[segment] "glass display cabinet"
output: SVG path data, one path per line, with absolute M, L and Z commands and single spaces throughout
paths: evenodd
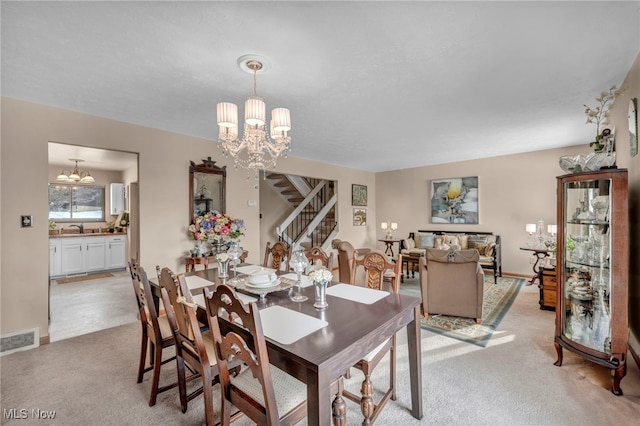
M 628 271 L 629 255 L 628 194 L 627 171 L 623 169 L 610 169 L 593 172 L 565 175 L 557 178 L 558 211 L 557 290 L 556 329 L 554 342 L 558 358 L 554 365 L 561 366 L 563 359 L 563 347 L 595 363 L 613 370 L 612 393 L 622 395 L 620 382 L 626 373 L 626 359 L 628 340 Z

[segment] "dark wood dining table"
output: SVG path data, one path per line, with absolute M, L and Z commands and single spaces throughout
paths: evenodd
M 292 375 L 307 385 L 307 412 L 309 425 L 328 425 L 332 423 L 332 403 L 331 384 L 368 353 L 402 329 L 406 327 L 409 359 L 409 377 L 411 384 L 411 415 L 417 419 L 423 418 L 420 322 L 420 299 L 410 296 L 392 293 L 370 305 L 339 297 L 327 295 L 328 307 L 321 310 L 313 307 L 314 291 L 312 286 L 301 289 L 309 299 L 304 302 L 295 302 L 290 299 L 287 290 L 270 293 L 263 299 L 256 302 L 259 309 L 277 305 L 326 321 L 328 325 L 289 344 L 282 344 L 266 336 L 270 363 Z M 210 289 L 221 281 L 217 276 L 217 269 L 207 269 L 184 274 L 199 276 L 213 283 Z M 192 294 L 202 294 L 202 289 L 193 289 Z M 154 284 L 155 291 L 159 296 L 159 288 Z

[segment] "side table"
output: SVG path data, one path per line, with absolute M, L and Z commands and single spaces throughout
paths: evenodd
M 551 265 L 545 265 L 539 268 L 538 274 L 540 294 L 540 298 L 539 302 L 541 310 L 550 310 L 555 311 L 556 307 L 557 283 L 556 269 Z
M 386 247 L 385 252 L 385 254 L 390 256 L 392 258 L 396 257 L 393 251 L 393 244 L 398 243 L 402 240 L 398 239 L 379 239 L 378 241 L 385 243 Z
M 521 247 L 520 250 L 528 251 L 532 251 L 536 257 L 535 262 L 532 267 L 534 274 L 531 279 L 526 285 L 530 285 L 534 284 L 535 280 L 538 279 L 539 264 L 541 260 L 548 256 L 549 251 L 547 248 L 535 247 Z
M 414 255 L 402 254 L 402 263 L 403 263 L 402 267 L 405 268 L 406 272 L 407 280 L 409 277 L 409 273 L 411 273 L 411 278 L 414 278 L 418 267 L 420 256 L 412 256 Z M 402 283 L 403 282 L 405 274 L 403 272 L 401 279 Z

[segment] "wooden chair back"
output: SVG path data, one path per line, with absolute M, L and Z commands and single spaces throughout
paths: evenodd
M 389 259 L 383 252 L 375 250 L 371 251 L 359 257 L 357 250 L 354 250 L 351 274 L 351 283 L 355 283 L 357 271 L 359 267 L 363 267 L 365 272 L 365 286 L 369 288 L 381 290 L 384 289 L 385 272 L 390 269 L 394 275 L 390 277 L 391 290 L 396 294 L 399 292 L 401 275 L 402 261 L 402 254 L 394 261 Z
M 333 262 L 333 252 L 328 255 L 319 247 L 311 247 L 304 252 L 311 265 L 315 265 L 319 263 L 330 271 L 332 270 Z
M 267 242 L 263 264 L 263 266 L 277 270 L 281 270 L 281 266 L 284 262 L 284 270 L 288 271 L 289 267 L 288 262 L 291 257 L 291 250 L 289 246 L 283 242 L 279 241 L 271 245 L 271 242 Z
M 179 293 L 189 294 L 184 280 L 184 276 L 180 275 L 176 278 L 173 274 L 175 286 L 161 287 L 162 302 L 168 307 L 167 314 L 176 343 L 176 353 L 178 368 L 179 393 L 182 412 L 186 412 L 188 402 L 199 395 L 204 393 L 205 422 L 207 426 L 215 425 L 213 386 L 219 382 L 217 363 L 214 355 L 207 352 L 207 343 L 204 335 L 200 328 L 200 323 L 197 317 L 197 305 L 183 296 L 177 296 L 175 310 L 171 305 L 171 298 L 169 292 L 171 288 L 176 288 Z M 202 387 L 197 388 L 187 395 L 186 382 L 199 377 L 202 379 Z M 190 377 L 186 377 L 185 362 L 191 372 L 195 372 Z M 178 317 L 183 317 L 182 321 L 178 321 Z
M 171 317 L 172 315 L 175 322 L 175 326 L 179 331 L 187 333 L 188 338 L 191 340 L 195 339 L 192 332 L 191 334 L 189 319 L 180 303 L 181 298 L 185 298 L 187 302 L 192 302 L 192 298 L 187 286 L 186 291 L 181 288 L 179 281 L 176 275 L 167 267 L 160 269 L 157 266 L 158 274 L 158 281 L 161 288 L 164 289 L 167 295 L 169 304 L 172 309 L 171 312 L 166 312 L 171 321 Z M 167 303 L 163 300 L 166 309 Z
M 144 268 L 138 265 L 130 264 L 133 285 L 137 300 L 139 309 L 141 323 L 147 328 L 147 334 L 150 340 L 155 344 L 162 342 L 162 336 L 156 307 L 153 301 L 153 297 L 150 285 Z
M 233 289 L 221 283 L 215 289 L 213 293 L 204 288 L 207 317 L 213 336 L 214 350 L 218 363 L 223 398 L 222 415 L 222 424 L 226 424 L 225 420 L 230 413 L 232 404 L 256 423 L 274 425 L 284 423 L 279 415 L 266 344 L 258 309 L 255 303 L 245 304 L 237 298 Z M 255 399 L 235 385 L 229 372 L 229 361 L 242 361 L 250 370 L 256 386 L 262 389 L 261 400 Z M 306 412 L 306 403 L 289 412 L 292 417 L 303 418 Z

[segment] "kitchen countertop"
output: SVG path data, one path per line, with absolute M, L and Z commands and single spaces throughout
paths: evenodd
M 77 237 L 108 236 L 125 236 L 128 234 L 121 232 L 117 232 L 113 233 L 107 232 L 89 232 L 81 233 L 78 232 L 74 233 L 55 234 L 55 235 L 50 234 L 48 238 L 72 238 Z

